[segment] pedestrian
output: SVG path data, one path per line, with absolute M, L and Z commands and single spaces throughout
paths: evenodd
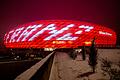
M 85 60 L 86 58 L 86 50 L 84 45 L 83 44 L 82 51 L 82 60 Z

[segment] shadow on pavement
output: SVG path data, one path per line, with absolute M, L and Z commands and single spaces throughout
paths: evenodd
M 94 74 L 94 72 L 87 72 L 82 74 L 81 74 L 76 77 L 78 78 L 85 77 L 89 77 L 87 76 Z

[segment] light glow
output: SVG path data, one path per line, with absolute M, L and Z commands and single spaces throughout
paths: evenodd
M 112 36 L 112 34 L 108 32 L 99 31 L 99 34 L 108 35 L 108 36 Z
M 108 46 L 115 45 L 116 43 L 116 33 L 112 30 L 106 27 L 105 27 L 98 25 L 85 22 L 76 21 L 62 20 L 42 20 L 44 21 L 39 21 L 32 23 L 22 25 L 16 29 L 14 29 L 9 32 L 5 34 L 4 39 L 4 43 L 6 47 L 11 48 L 32 48 L 30 47 L 37 48 L 77 48 L 79 46 L 83 46 L 83 43 L 87 45 L 91 44 L 90 40 L 91 41 L 95 36 L 96 38 L 96 44 L 102 46 L 100 45 Z

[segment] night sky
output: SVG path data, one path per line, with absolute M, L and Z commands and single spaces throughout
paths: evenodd
M 106 26 L 112 29 L 117 32 L 117 37 L 119 37 L 118 41 L 117 39 L 117 44 L 120 44 L 120 8 L 120 4 L 119 0 L 0 0 L 0 38 L 2 39 L 5 33 L 7 32 L 18 25 L 30 22 L 32 22 L 40 20 L 55 19 L 60 19 L 73 20 L 84 21 L 89 22 Z

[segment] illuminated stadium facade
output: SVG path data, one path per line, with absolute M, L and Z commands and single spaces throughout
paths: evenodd
M 85 45 L 90 47 L 91 41 L 95 36 L 96 40 L 95 41 L 97 46 L 100 47 L 110 47 L 115 46 L 116 42 L 116 33 L 112 30 L 108 28 L 103 26 L 90 23 L 77 21 L 67 20 L 40 20 L 42 21 L 38 21 L 26 24 L 21 25 L 5 34 L 4 39 L 4 43 L 7 48 L 79 48 L 77 47 Z

